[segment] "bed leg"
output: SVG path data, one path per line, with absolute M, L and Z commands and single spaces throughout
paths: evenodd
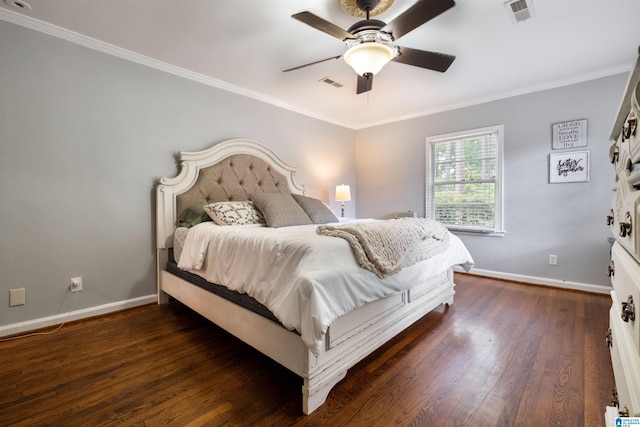
M 453 294 L 449 296 L 444 302 L 445 307 L 447 308 L 452 305 L 453 305 L 454 301 L 454 296 Z
M 169 302 L 169 295 L 162 291 L 162 280 L 165 273 L 165 267 L 168 260 L 168 249 L 158 249 L 157 252 L 156 278 L 157 284 L 157 300 L 158 304 L 165 304 Z
M 315 384 L 318 380 L 314 380 L 314 378 L 304 379 L 304 384 L 302 388 L 302 400 L 303 412 L 307 415 L 319 408 L 326 400 L 330 391 L 331 391 L 334 386 L 346 376 L 347 370 L 337 373 L 336 376 L 330 379 L 323 379 L 318 381 L 318 384 Z
M 169 295 L 164 292 L 160 290 L 159 292 L 158 290 L 158 301 L 157 299 L 158 304 L 165 304 L 169 302 Z
M 454 302 L 455 288 L 454 275 L 453 270 L 454 269 L 450 268 L 447 274 L 448 279 L 450 282 L 451 286 L 450 293 L 447 297 L 444 302 L 444 304 L 446 308 L 450 307 Z

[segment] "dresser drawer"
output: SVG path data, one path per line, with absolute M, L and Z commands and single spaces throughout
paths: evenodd
M 640 356 L 631 348 L 630 337 L 627 332 L 619 315 L 615 302 L 610 311 L 611 348 L 610 346 L 611 357 L 619 405 L 619 409 L 628 408 L 630 416 L 635 417 L 640 416 L 640 380 Z
M 614 293 L 612 291 L 613 307 L 621 321 L 622 327 L 627 330 L 632 340 L 634 351 L 640 356 L 640 316 L 638 313 L 638 305 L 640 302 L 640 266 L 623 247 L 616 242 L 613 246 L 612 251 L 612 263 L 613 269 L 611 277 Z M 626 310 L 627 314 L 623 317 L 623 302 L 626 306 Z M 625 317 L 626 321 L 622 319 Z

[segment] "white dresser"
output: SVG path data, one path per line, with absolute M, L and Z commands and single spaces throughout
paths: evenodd
M 640 116 L 640 57 L 632 71 L 624 94 L 611 137 L 610 159 L 616 171 L 615 193 L 607 220 L 615 239 L 612 249 L 609 270 L 613 287 L 611 293 L 612 303 L 609 319 L 609 328 L 606 339 L 610 349 L 616 387 L 613 396 L 613 406 L 606 408 L 605 416 L 606 426 L 616 426 L 615 418 L 622 416 L 640 417 L 640 315 L 637 308 L 640 303 L 640 129 L 637 129 Z

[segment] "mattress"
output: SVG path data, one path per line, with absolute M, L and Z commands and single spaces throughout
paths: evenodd
M 168 272 L 188 282 L 241 306 L 274 322 L 282 325 L 271 311 L 266 307 L 247 294 L 237 292 L 229 289 L 224 286 L 212 283 L 197 275 L 178 268 L 177 262 L 171 256 L 166 266 Z

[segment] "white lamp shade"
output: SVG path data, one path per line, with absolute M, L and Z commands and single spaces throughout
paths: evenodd
M 393 57 L 393 51 L 389 46 L 376 42 L 364 42 L 356 45 L 348 49 L 344 56 L 345 62 L 353 68 L 357 74 L 364 76 L 365 73 L 377 74 Z
M 345 184 L 336 186 L 335 200 L 338 201 L 349 201 L 351 200 L 350 189 L 349 185 L 343 185 Z

